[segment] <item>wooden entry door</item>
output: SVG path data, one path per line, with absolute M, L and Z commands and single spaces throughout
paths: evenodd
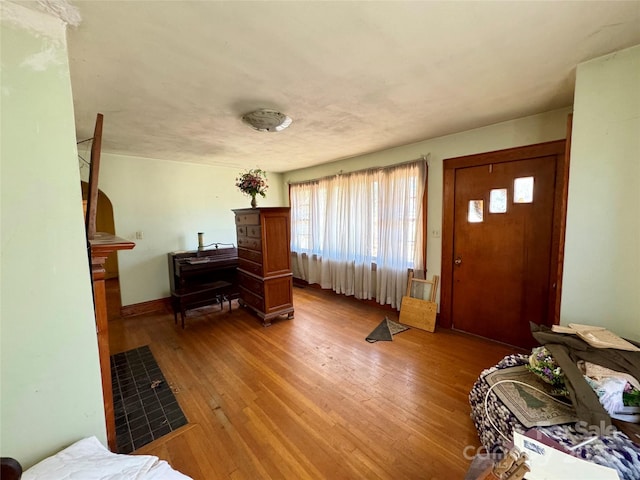
M 443 279 L 441 317 L 448 316 L 450 327 L 513 345 L 529 348 L 536 343 L 531 336 L 529 322 L 548 325 L 556 323 L 556 311 L 559 304 L 560 244 L 564 229 L 565 142 L 562 141 L 455 159 L 445 160 L 445 223 L 443 230 Z

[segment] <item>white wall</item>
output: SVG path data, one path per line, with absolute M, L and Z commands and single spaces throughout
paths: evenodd
M 572 322 L 606 326 L 620 335 L 640 341 L 640 45 L 581 64 L 577 67 L 577 74 L 569 188 L 569 195 L 561 317 L 563 324 Z
M 1 186 L 0 277 L 1 281 L 0 454 L 17 458 L 25 467 L 85 436 L 96 435 L 104 444 L 106 436 L 99 363 L 77 158 L 73 109 L 64 26 L 61 21 L 7 2 L 2 2 L 1 41 L 1 115 L 0 168 Z
M 428 212 L 427 265 L 428 275 L 441 275 L 441 246 L 443 179 L 442 161 L 448 158 L 562 139 L 566 137 L 566 124 L 571 108 L 566 108 L 433 139 L 315 167 L 283 173 L 284 182 L 295 182 L 335 174 L 342 170 L 346 172 L 371 167 L 389 165 L 419 158 L 423 155 L 429 155 L 428 190 Z
M 118 253 L 122 302 L 124 306 L 164 298 L 170 295 L 167 253 L 178 250 L 195 250 L 198 245 L 197 232 L 203 232 L 205 245 L 215 242 L 236 244 L 235 220 L 232 209 L 250 208 L 250 197 L 243 195 L 235 186 L 235 179 L 245 170 L 102 153 L 101 160 L 99 187 L 111 200 L 114 212 L 116 235 L 134 241 L 137 246 L 132 250 Z M 268 187 L 266 198 L 257 197 L 258 206 L 280 206 L 288 204 L 288 191 L 284 189 L 281 174 L 267 173 Z M 142 232 L 143 238 L 137 240 L 135 232 Z M 107 114 L 104 119 L 106 128 L 109 118 Z

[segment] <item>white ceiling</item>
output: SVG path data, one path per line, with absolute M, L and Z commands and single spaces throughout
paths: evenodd
M 69 29 L 68 42 L 78 140 L 91 137 L 97 111 L 105 115 L 103 151 L 137 156 L 245 168 L 259 167 L 271 171 L 285 171 L 345 158 L 571 105 L 573 100 L 575 68 L 580 62 L 640 43 L 640 2 L 570 2 L 284 1 L 75 1 L 83 22 Z M 257 108 L 277 109 L 293 118 L 292 126 L 279 133 L 256 132 L 241 122 L 241 115 Z

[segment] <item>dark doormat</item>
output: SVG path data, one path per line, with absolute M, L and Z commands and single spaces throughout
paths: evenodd
M 117 446 L 118 453 L 127 454 L 188 423 L 173 393 L 148 346 L 145 346 L 110 356 L 111 367 Z
M 397 322 L 392 321 L 385 317 L 383 321 L 366 337 L 366 341 L 372 343 L 379 341 L 393 341 L 393 335 L 400 333 L 409 329 L 410 328 Z

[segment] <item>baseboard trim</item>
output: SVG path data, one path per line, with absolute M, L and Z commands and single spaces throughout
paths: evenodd
M 170 310 L 170 299 L 168 297 L 121 307 L 120 313 L 121 317 L 130 317 L 155 313 L 165 313 Z
M 310 288 L 324 291 L 330 293 L 334 295 L 338 295 L 353 299 L 355 301 L 359 302 L 363 302 L 369 305 L 377 307 L 382 310 L 392 312 L 399 313 L 399 309 L 394 308 L 389 304 L 382 305 L 378 303 L 375 299 L 358 299 L 351 295 L 347 295 L 336 293 L 332 289 L 328 289 L 322 288 L 320 284 L 316 283 L 310 283 L 305 280 L 299 278 L 293 277 L 293 286 L 300 288 Z

